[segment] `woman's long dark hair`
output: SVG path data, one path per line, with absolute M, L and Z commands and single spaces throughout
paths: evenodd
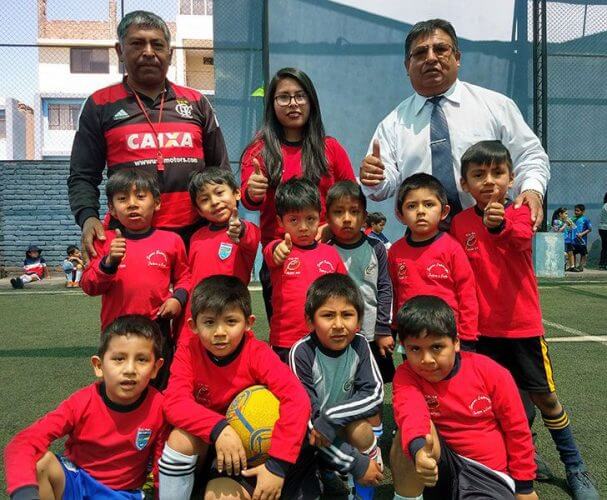
M 286 78 L 290 78 L 294 80 L 300 85 L 307 95 L 309 104 L 309 117 L 303 129 L 302 148 L 302 175 L 316 184 L 320 183 L 321 178 L 329 172 L 325 152 L 325 133 L 317 94 L 312 82 L 306 73 L 296 68 L 283 68 L 278 71 L 272 79 L 266 92 L 265 101 L 264 123 L 253 142 L 262 139 L 264 143 L 262 155 L 270 186 L 275 187 L 281 182 L 283 171 L 281 145 L 285 140 L 284 129 L 277 119 L 274 109 L 274 100 L 277 86 L 280 81 Z

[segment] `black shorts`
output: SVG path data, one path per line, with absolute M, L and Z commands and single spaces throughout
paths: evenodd
M 384 384 L 391 383 L 393 379 L 395 373 L 395 369 L 392 354 L 388 353 L 384 356 L 380 354 L 379 349 L 375 341 L 371 341 L 369 344 L 372 354 L 378 366 Z
M 571 243 L 565 243 L 565 251 L 568 252 L 573 252 L 574 250 L 574 245 Z
M 543 336 L 513 339 L 487 337 L 481 336 L 477 343 L 477 353 L 486 355 L 510 371 L 519 389 L 534 393 L 556 392 L 552 365 L 549 355 L 548 346 Z
M 578 255 L 584 256 L 588 254 L 587 247 L 586 245 L 580 244 L 575 244 L 575 242 L 572 246 L 574 255 Z
M 281 499 L 290 500 L 307 500 L 319 498 L 321 493 L 320 479 L 318 471 L 316 452 L 315 448 L 308 445 L 304 445 L 295 464 L 291 466 L 285 478 L 281 494 Z M 211 460 L 206 462 L 207 472 L 206 476 L 207 482 L 218 478 L 226 477 L 232 479 L 241 486 L 252 496 L 254 492 L 256 484 L 255 478 L 248 478 L 241 475 L 235 476 L 229 476 L 225 472 L 219 473 L 216 468 L 216 464 L 214 454 L 214 450 L 209 449 L 209 455 L 213 451 Z
M 423 494 L 424 500 L 510 500 L 515 498 L 513 486 L 508 484 L 507 480 L 494 471 L 477 462 L 462 457 L 449 448 L 440 436 L 441 454 L 438 466 L 439 479 L 435 486 L 425 488 Z

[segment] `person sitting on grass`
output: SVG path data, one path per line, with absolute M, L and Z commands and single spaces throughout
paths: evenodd
M 49 278 L 50 274 L 44 258 L 40 256 L 42 251 L 37 245 L 30 245 L 26 251 L 23 266 L 24 273 L 20 276 L 10 280 L 12 287 L 16 289 L 22 289 L 26 283 L 34 281 L 39 281 L 45 278 Z
M 67 256 L 63 263 L 62 267 L 66 278 L 66 287 L 69 288 L 79 287 L 79 284 L 84 266 L 84 262 L 79 248 L 75 245 L 69 245 L 66 252 Z
M 514 183 L 513 163 L 508 149 L 498 141 L 481 141 L 468 149 L 462 156 L 461 186 L 476 200 L 476 205 L 456 215 L 452 221 L 451 232 L 463 247 L 472 266 L 478 286 L 479 306 L 479 338 L 476 352 L 488 356 L 509 370 L 521 390 L 526 391 L 541 414 L 544 425 L 548 429 L 565 467 L 568 484 L 575 500 L 598 500 L 598 493 L 591 479 L 574 437 L 568 415 L 557 396 L 553 369 L 544 332 L 538 288 L 533 266 L 532 243 L 534 234 L 529 207 L 525 205 L 516 208 L 507 198 L 508 190 Z
M 366 337 L 359 333 L 364 313 L 364 303 L 357 285 L 350 276 L 333 273 L 318 277 L 308 290 L 305 305 L 306 322 L 311 333 L 292 346 L 289 356 L 289 365 L 306 389 L 312 405 L 312 414 L 310 424 L 309 443 L 319 449 L 321 462 L 343 474 L 352 474 L 357 489 L 362 491 L 366 487 L 377 486 L 383 478 L 383 462 L 377 438 L 381 428 L 381 417 L 384 395 L 382 378 Z
M 165 415 L 174 428 L 165 446 L 159 465 L 160 475 L 160 500 L 188 499 L 192 493 L 197 463 L 202 466 L 202 480 L 206 485 L 205 500 L 218 499 L 284 498 L 290 500 L 317 498 L 321 492 L 316 476 L 315 456 L 310 446 L 300 452 L 310 414 L 310 404 L 305 391 L 297 379 L 266 343 L 256 339 L 252 328 L 255 318 L 252 314 L 250 292 L 236 276 L 216 275 L 205 279 L 194 289 L 191 299 L 191 317 L 186 321 L 195 334 L 179 344 L 171 371 L 169 385 L 166 391 Z M 226 410 L 236 395 L 254 385 L 265 385 L 280 402 L 279 417 L 273 429 L 268 458 L 265 463 L 249 469 L 242 441 L 226 420 Z
M 103 332 L 97 354 L 91 357 L 95 375 L 101 380 L 74 393 L 56 408 L 15 436 L 5 449 L 4 458 L 7 489 L 11 499 L 55 499 L 96 498 L 130 500 L 140 500 L 150 462 L 155 463 L 160 455 L 167 431 L 163 413 L 162 394 L 148 385 L 162 366 L 161 350 L 162 336 L 157 324 L 142 316 L 132 315 L 117 318 Z M 51 443 L 65 436 L 68 436 L 63 455 L 56 455 L 48 450 Z
M 178 318 L 187 301 L 190 285 L 190 276 L 184 243 L 177 233 L 152 228 L 153 216 L 160 207 L 160 192 L 155 175 L 142 169 L 124 169 L 113 174 L 105 186 L 110 214 L 120 223 L 120 228 L 106 231 L 106 239 L 94 241 L 97 256 L 88 263 L 80 282 L 82 290 L 90 296 L 102 295 L 101 308 L 101 325 L 103 329 L 117 317 L 128 314 L 140 314 L 157 321 L 165 338 L 163 356 L 165 363 L 154 385 L 163 390 L 167 383 L 170 364 L 173 356 L 174 344 L 170 320 Z
M 396 321 L 399 340 L 406 351 L 406 361 L 397 368 L 393 384 L 393 404 L 395 421 L 398 431 L 392 444 L 390 457 L 396 500 L 440 500 L 465 498 L 538 500 L 532 486 L 535 475 L 534 448 L 524 409 L 514 380 L 508 371 L 490 359 L 472 352 L 460 351 L 460 343 L 453 311 L 446 302 L 437 297 L 421 295 L 410 299 L 398 312 Z

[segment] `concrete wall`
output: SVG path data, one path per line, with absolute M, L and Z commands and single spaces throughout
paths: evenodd
M 49 265 L 55 267 L 63 261 L 66 249 L 69 244 L 79 244 L 80 236 L 80 228 L 75 224 L 69 208 L 66 180 L 69 170 L 69 162 L 9 162 L 0 163 L 0 245 L 0 266 L 21 266 L 25 255 L 25 250 L 30 243 L 36 244 L 43 249 L 43 255 Z M 105 196 L 100 202 L 105 206 Z

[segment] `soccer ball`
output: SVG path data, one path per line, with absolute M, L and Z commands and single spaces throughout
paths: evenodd
M 247 455 L 247 462 L 250 467 L 254 467 L 265 462 L 269 448 L 274 425 L 279 417 L 279 401 L 265 386 L 255 385 L 244 390 L 235 397 L 228 409 L 226 415 L 226 420 L 240 437 Z

